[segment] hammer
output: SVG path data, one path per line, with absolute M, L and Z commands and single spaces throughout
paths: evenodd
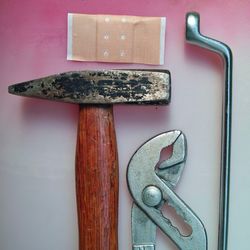
M 77 138 L 76 155 L 76 189 L 78 220 L 79 242 L 79 250 L 118 250 L 118 235 L 117 231 L 118 219 L 118 161 L 115 130 L 113 116 L 112 104 L 116 103 L 145 104 L 168 104 L 170 100 L 170 75 L 169 71 L 163 70 L 103 70 L 101 71 L 77 71 L 58 74 L 9 86 L 9 93 L 22 96 L 33 97 L 65 102 L 76 103 L 80 106 Z

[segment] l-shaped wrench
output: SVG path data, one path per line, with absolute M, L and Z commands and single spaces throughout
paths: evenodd
M 222 127 L 221 154 L 221 162 L 220 185 L 219 224 L 218 241 L 218 250 L 227 250 L 228 232 L 229 209 L 230 179 L 230 165 L 231 143 L 231 125 L 232 103 L 232 53 L 230 48 L 225 44 L 221 42 L 208 37 L 204 36 L 200 33 L 200 21 L 199 14 L 194 12 L 186 14 L 186 38 L 187 42 L 194 44 L 215 52 L 221 55 L 224 60 L 225 75 L 224 94 L 223 98 L 224 100 L 223 108 Z

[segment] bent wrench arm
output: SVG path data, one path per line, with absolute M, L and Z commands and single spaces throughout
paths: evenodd
M 218 247 L 219 250 L 227 250 L 228 226 L 229 214 L 230 172 L 230 165 L 231 143 L 231 131 L 232 97 L 232 53 L 230 48 L 225 44 L 221 42 L 208 37 L 204 36 L 200 33 L 200 19 L 198 13 L 188 13 L 186 17 L 186 39 L 188 43 L 194 44 L 215 52 L 221 55 L 224 60 L 225 74 L 224 95 L 223 97 L 224 101 L 223 105 L 222 130 L 221 153 L 221 162 L 220 185 L 220 199 L 219 224 Z

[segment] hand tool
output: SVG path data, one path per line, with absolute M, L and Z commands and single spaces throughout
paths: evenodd
M 156 226 L 158 226 L 176 245 L 179 249 L 186 250 L 207 250 L 207 238 L 205 229 L 202 223 L 190 208 L 177 196 L 173 190 L 180 178 L 186 158 L 186 140 L 184 135 L 181 131 L 173 130 L 154 137 L 142 145 L 133 155 L 129 163 L 127 171 L 127 180 L 129 189 L 134 201 L 132 209 L 132 232 L 133 250 L 155 250 Z M 191 227 L 192 232 L 185 236 L 176 226 L 172 225 L 171 220 L 163 215 L 162 210 L 165 203 L 175 209 L 176 213 Z M 173 148 L 170 158 L 161 160 L 161 152 L 171 145 Z
M 224 94 L 223 98 L 224 98 L 223 110 L 222 125 L 221 156 L 220 189 L 220 197 L 219 220 L 218 250 L 226 250 L 227 248 L 228 229 L 229 211 L 230 178 L 230 165 L 231 143 L 231 136 L 232 92 L 232 53 L 230 48 L 225 44 L 221 42 L 208 37 L 204 36 L 200 33 L 200 18 L 198 13 L 188 13 L 186 17 L 186 38 L 187 42 L 197 45 L 212 51 L 221 55 L 224 60 L 225 73 Z
M 9 86 L 9 93 L 19 95 L 80 104 L 80 109 L 77 140 L 76 157 L 76 188 L 79 230 L 79 250 L 117 250 L 117 244 L 118 169 L 116 142 L 113 118 L 112 104 L 117 103 L 146 104 L 168 104 L 170 100 L 170 73 L 165 70 L 104 70 L 102 71 L 83 71 L 63 73 L 43 78 Z

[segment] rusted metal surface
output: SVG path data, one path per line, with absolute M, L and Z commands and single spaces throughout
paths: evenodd
M 169 71 L 163 70 L 104 70 L 100 71 L 77 71 L 58 74 L 30 81 L 9 86 L 9 93 L 22 96 L 33 97 L 58 101 L 74 103 L 93 104 L 131 103 L 142 104 L 168 104 L 170 100 L 170 75 Z

